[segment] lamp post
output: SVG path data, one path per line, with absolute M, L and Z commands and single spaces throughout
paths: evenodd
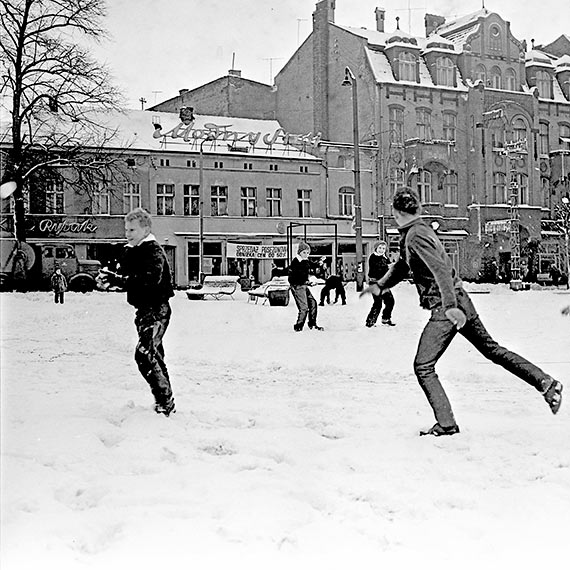
M 567 195 L 562 197 L 561 202 L 562 200 L 561 215 L 563 228 L 565 239 L 566 272 L 567 284 L 566 282 L 567 289 L 570 289 L 570 219 L 570 197 Z
M 356 248 L 356 291 L 363 291 L 364 274 L 362 248 L 362 212 L 361 197 L 360 174 L 360 151 L 359 144 L 358 113 L 357 80 L 349 67 L 345 67 L 345 76 L 341 86 L 351 86 L 352 90 L 353 116 L 353 133 L 354 155 L 354 187 L 355 191 L 354 196 L 355 226 Z
M 204 263 L 204 183 L 203 160 L 203 146 L 205 142 L 213 140 L 212 136 L 208 136 L 201 141 L 199 149 L 199 275 L 198 275 L 200 284 L 202 282 Z

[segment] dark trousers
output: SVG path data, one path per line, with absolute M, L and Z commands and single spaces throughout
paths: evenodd
M 305 284 L 301 286 L 295 286 L 290 288 L 298 309 L 298 314 L 295 326 L 298 328 L 303 328 L 308 315 L 308 324 L 310 328 L 317 325 L 317 303 L 309 289 Z
M 489 334 L 482 323 L 467 293 L 460 289 L 456 292 L 459 308 L 466 314 L 467 322 L 459 331 L 447 318 L 442 308 L 435 309 L 423 331 L 419 342 L 414 362 L 414 370 L 418 380 L 433 410 L 437 422 L 444 427 L 454 425 L 455 421 L 451 405 L 435 371 L 435 365 L 458 332 L 472 344 L 487 359 L 499 365 L 542 392 L 548 384 L 549 376 L 539 368 L 519 355 L 499 345 Z
M 64 302 L 64 292 L 56 292 L 58 291 L 54 292 L 54 301 L 56 304 L 59 303 L 63 304 Z
M 392 291 L 388 290 L 381 295 L 373 295 L 373 304 L 367 317 L 366 322 L 367 326 L 373 326 L 376 322 L 381 311 L 382 311 L 382 320 L 390 320 L 395 303 Z M 384 310 L 381 309 L 384 303 Z
M 135 318 L 135 325 L 137 329 L 139 340 L 135 350 L 135 360 L 142 375 L 149 385 L 157 403 L 163 405 L 167 403 L 172 397 L 172 391 L 168 373 L 164 359 L 164 350 L 162 341 L 170 320 L 171 310 L 168 302 L 155 307 L 138 309 Z

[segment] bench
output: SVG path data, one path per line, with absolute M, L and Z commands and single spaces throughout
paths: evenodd
M 237 288 L 240 277 L 238 276 L 221 275 L 219 276 L 206 276 L 202 286 L 196 289 L 186 290 L 187 297 L 191 300 L 203 300 L 206 296 L 210 296 L 217 300 L 218 300 L 225 296 L 230 296 L 233 300 L 233 295 Z
M 253 299 L 257 303 L 260 298 L 265 302 L 268 299 L 271 306 L 284 306 L 288 305 L 289 299 L 289 285 L 287 277 L 274 277 L 273 279 L 247 292 L 249 293 L 248 301 Z

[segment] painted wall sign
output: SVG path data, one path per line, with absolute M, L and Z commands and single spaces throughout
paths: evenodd
M 80 222 L 68 221 L 65 220 L 59 221 L 44 218 L 36 221 L 27 230 L 53 235 L 59 235 L 63 233 L 72 233 L 76 234 L 83 233 L 95 233 L 99 227 L 89 220 L 85 220 Z
M 203 128 L 197 129 L 194 128 L 195 121 L 188 123 L 181 122 L 173 128 L 163 134 L 161 125 L 155 124 L 155 130 L 152 137 L 156 139 L 161 138 L 183 139 L 186 142 L 194 142 L 198 140 L 210 140 L 240 142 L 247 142 L 254 147 L 261 139 L 265 145 L 270 146 L 277 143 L 288 145 L 300 145 L 317 146 L 322 138 L 320 132 L 315 135 L 311 132 L 307 134 L 293 134 L 285 132 L 282 128 L 277 129 L 272 133 L 266 133 L 263 137 L 261 132 L 240 132 L 230 130 L 232 124 L 224 125 L 218 125 L 214 123 L 206 123 Z
M 287 259 L 287 245 L 254 245 L 246 244 L 228 243 L 226 252 L 227 257 L 236 258 L 259 259 Z

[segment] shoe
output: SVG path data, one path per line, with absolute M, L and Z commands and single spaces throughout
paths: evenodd
M 316 325 L 310 325 L 309 328 L 313 330 L 324 331 L 324 327 L 323 327 Z
M 563 385 L 558 381 L 553 379 L 549 386 L 543 394 L 544 399 L 548 404 L 553 414 L 556 414 L 559 410 L 561 405 L 562 399 L 562 395 Z
M 420 436 L 429 435 L 439 436 L 448 435 L 452 435 L 456 434 L 460 432 L 459 425 L 454 425 L 446 427 L 442 426 L 438 423 L 437 423 L 428 430 L 424 431 L 420 431 Z
M 324 306 L 324 303 L 319 303 L 319 306 Z
M 295 332 L 301 332 L 303 329 L 303 325 L 299 325 L 295 324 L 294 327 L 293 326 Z
M 176 412 L 175 403 L 173 398 L 170 398 L 165 404 L 155 403 L 155 412 L 158 414 L 164 414 L 167 418 L 171 414 Z
M 392 319 L 382 319 L 382 324 L 389 326 L 395 326 L 397 325 L 390 320 Z
M 375 326 L 375 323 L 371 322 L 366 322 L 365 325 L 366 327 L 371 328 Z

